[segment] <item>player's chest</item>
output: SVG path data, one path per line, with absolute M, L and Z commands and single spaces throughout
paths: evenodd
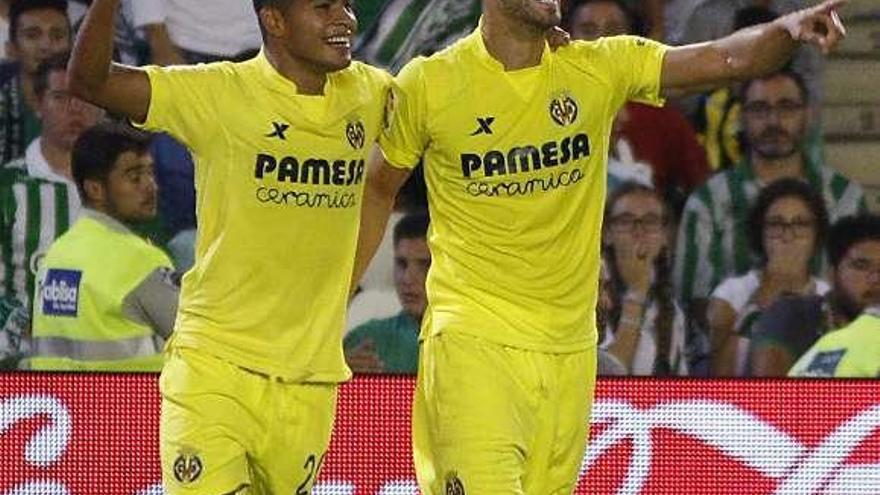
M 562 143 L 563 139 L 584 135 L 589 140 L 598 139 L 610 126 L 609 116 L 611 104 L 609 93 L 601 90 L 601 85 L 575 81 L 570 77 L 555 77 L 551 73 L 527 85 L 517 84 L 504 78 L 494 81 L 481 79 L 472 81 L 460 90 L 447 96 L 444 101 L 434 101 L 429 105 L 428 130 L 431 142 L 439 149 L 451 150 L 457 153 L 469 152 L 484 153 L 509 147 L 529 146 L 551 150 L 557 147 L 561 158 L 566 150 Z
M 568 169 L 584 169 L 592 158 L 603 154 L 611 122 L 609 117 L 611 103 L 607 92 L 598 91 L 591 85 L 557 82 L 551 77 L 527 91 L 500 82 L 496 88 L 484 87 L 462 93 L 459 98 L 451 98 L 449 106 L 440 110 L 429 118 L 430 152 L 441 158 L 434 162 L 441 169 L 433 171 L 451 179 L 505 181 L 512 177 L 539 176 L 555 176 Z
M 229 128 L 231 134 L 228 138 L 235 141 L 234 149 L 263 150 L 275 153 L 284 153 L 301 155 L 316 152 L 341 156 L 363 155 L 369 148 L 368 144 L 375 141 L 379 131 L 384 107 L 380 99 L 358 93 L 337 91 L 326 96 L 292 97 L 288 95 L 273 94 L 261 95 L 250 102 L 249 110 L 238 115 L 235 124 Z

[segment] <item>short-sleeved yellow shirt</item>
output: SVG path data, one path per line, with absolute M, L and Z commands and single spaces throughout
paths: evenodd
M 329 74 L 323 96 L 299 95 L 294 83 L 277 73 L 262 53 L 248 62 L 148 69 L 153 95 L 144 128 L 168 132 L 191 149 L 195 163 L 198 230 L 194 267 L 184 276 L 173 345 L 202 349 L 245 368 L 297 381 L 340 381 L 351 375 L 344 361 L 341 342 L 345 312 L 356 245 L 366 157 L 382 125 L 385 98 L 391 79 L 387 73 L 356 62 L 346 69 Z
M 545 49 L 539 66 L 509 72 L 487 52 L 479 29 L 458 43 L 428 58 L 417 58 L 401 70 L 394 87 L 389 123 L 379 140 L 387 160 L 397 167 L 412 167 L 423 155 L 432 221 L 429 240 L 433 258 L 427 284 L 429 306 L 423 326 L 423 336 L 447 331 L 467 333 L 505 345 L 548 352 L 574 352 L 596 345 L 595 312 L 609 137 L 614 116 L 628 99 L 660 106 L 660 77 L 666 46 L 638 37 L 607 38 L 593 43 L 575 42 L 554 52 Z

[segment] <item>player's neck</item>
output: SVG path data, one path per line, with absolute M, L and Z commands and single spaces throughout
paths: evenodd
M 487 50 L 491 56 L 500 62 L 507 71 L 517 70 L 536 66 L 540 64 L 545 45 L 545 37 L 543 32 L 516 20 L 509 19 L 499 12 L 485 11 L 481 28 L 481 34 Z
M 266 56 L 269 62 L 275 69 L 281 75 L 295 84 L 299 94 L 310 95 L 322 95 L 324 91 L 324 87 L 327 80 L 327 72 L 305 61 L 292 57 L 284 51 L 274 50 L 266 50 Z

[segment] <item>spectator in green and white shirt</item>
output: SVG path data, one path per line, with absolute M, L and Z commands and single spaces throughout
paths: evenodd
M 0 172 L 0 253 L 2 260 L 0 267 L 0 297 L 12 299 L 29 309 L 34 287 L 34 279 L 40 260 L 52 242 L 69 228 L 78 214 L 81 204 L 71 173 L 71 153 L 74 142 L 86 130 L 98 122 L 103 112 L 94 106 L 70 96 L 66 88 L 67 55 L 56 55 L 41 64 L 37 71 L 35 86 L 42 129 L 40 136 L 29 144 L 24 158 L 7 163 Z
M 440 50 L 473 31 L 480 17 L 481 5 L 480 0 L 426 0 L 422 1 L 400 0 L 363 0 L 357 2 L 356 7 L 360 29 L 360 34 L 355 47 L 356 57 L 373 65 L 382 66 L 396 73 L 406 62 L 417 56 L 426 56 Z
M 866 210 L 863 188 L 826 166 L 811 162 L 804 153 L 805 134 L 808 124 L 808 92 L 802 78 L 793 72 L 783 71 L 746 82 L 743 87 L 743 124 L 749 152 L 747 159 L 736 166 L 714 176 L 703 186 L 694 191 L 687 201 L 679 227 L 674 275 L 679 298 L 687 307 L 692 323 L 704 329 L 706 301 L 715 287 L 727 276 L 746 273 L 756 262 L 749 248 L 747 228 L 747 214 L 761 188 L 776 180 L 789 177 L 802 179 L 821 192 L 831 221 Z M 812 264 L 813 274 L 822 274 L 824 262 L 817 261 Z

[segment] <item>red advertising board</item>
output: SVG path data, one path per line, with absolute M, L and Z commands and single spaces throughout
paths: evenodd
M 600 381 L 593 415 L 590 447 L 584 459 L 577 494 L 880 494 L 880 382 L 876 381 L 702 380 L 611 379 Z M 156 376 L 33 374 L 0 374 L 0 495 L 161 495 L 157 440 L 159 405 Z M 401 495 L 418 493 L 410 456 L 409 409 L 414 381 L 398 377 L 361 377 L 342 387 L 334 439 L 315 493 L 325 495 Z

